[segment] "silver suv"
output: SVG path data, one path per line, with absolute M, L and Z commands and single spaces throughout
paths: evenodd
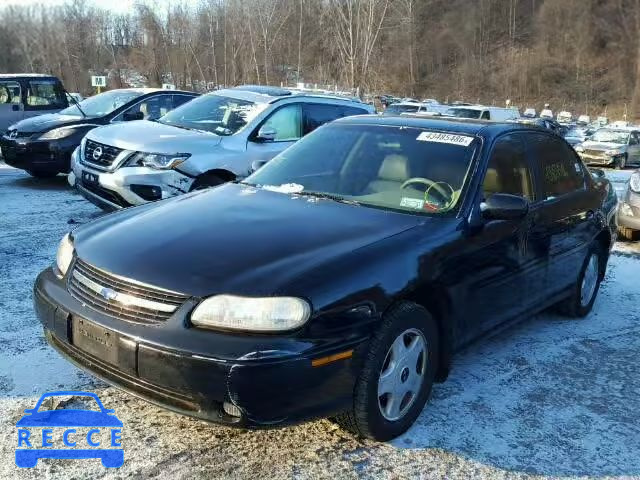
M 375 112 L 372 106 L 345 98 L 292 92 L 281 88 L 255 86 L 243 86 L 217 91 L 200 97 L 170 112 L 156 121 L 135 121 L 122 125 L 110 125 L 90 131 L 72 157 L 72 173 L 69 180 L 87 199 L 104 209 L 115 209 L 162 199 L 244 177 L 307 134 L 323 124 L 342 117 Z
M 619 169 L 624 169 L 627 165 L 640 163 L 640 131 L 630 127 L 625 128 L 600 128 L 587 140 L 581 144 L 574 147 L 576 151 L 587 165 L 602 165 L 613 166 Z

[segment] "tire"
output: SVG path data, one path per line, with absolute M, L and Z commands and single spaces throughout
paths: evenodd
M 627 160 L 626 156 L 622 156 L 618 158 L 615 163 L 615 169 L 620 170 L 621 170 L 625 169 Z
M 223 184 L 226 181 L 214 174 L 205 174 L 196 178 L 196 179 L 191 187 L 190 191 L 202 190 Z
M 635 237 L 636 231 L 630 228 L 624 227 L 620 227 L 619 225 L 618 230 L 618 232 L 621 237 L 625 240 L 629 241 L 633 241 Z
M 599 244 L 594 243 L 590 248 L 583 262 L 578 279 L 572 288 L 571 295 L 561 302 L 558 306 L 559 313 L 572 318 L 582 318 L 589 314 L 592 308 L 598 293 L 600 284 L 603 278 L 603 274 L 606 260 L 604 251 Z M 582 294 L 584 289 L 589 289 L 590 295 L 585 293 L 584 299 Z M 585 285 L 585 275 L 596 283 L 592 284 L 588 279 Z M 596 268 L 595 274 L 595 278 L 592 278 L 593 272 L 592 268 Z M 595 262 L 595 265 L 590 262 Z
M 379 441 L 387 441 L 405 432 L 421 413 L 430 394 L 435 375 L 438 369 L 439 349 L 438 325 L 426 309 L 410 302 L 403 302 L 394 307 L 384 315 L 382 323 L 373 335 L 362 369 L 356 381 L 352 408 L 332 419 L 337 424 L 358 436 Z M 399 403 L 392 401 L 392 393 L 383 393 L 380 397 L 378 392 L 390 387 L 384 385 L 390 385 L 399 392 L 409 389 L 406 393 L 396 394 L 393 398 L 400 399 Z M 397 364 L 391 345 L 410 356 L 410 360 L 398 354 L 404 360 Z M 378 382 L 386 371 L 387 382 Z M 420 351 L 420 341 L 424 341 L 424 348 Z M 411 347 L 414 347 L 413 353 L 409 353 Z
M 35 178 L 52 178 L 58 175 L 59 172 L 45 171 L 31 170 L 27 170 L 28 174 Z

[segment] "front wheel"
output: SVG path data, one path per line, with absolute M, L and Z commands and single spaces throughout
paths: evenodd
M 605 253 L 599 244 L 593 244 L 589 250 L 585 258 L 579 275 L 577 281 L 572 288 L 570 296 L 558 305 L 560 312 L 566 316 L 578 318 L 584 317 L 591 311 L 597 295 L 605 267 Z
M 190 191 L 203 190 L 211 187 L 218 186 L 226 181 L 216 175 L 212 174 L 205 174 L 196 178 L 190 190 Z
M 33 177 L 38 178 L 52 178 L 58 175 L 59 172 L 49 171 L 31 170 L 27 170 L 27 173 Z
M 626 156 L 623 155 L 618 158 L 615 163 L 615 168 L 619 170 L 621 170 L 625 168 L 627 159 Z
M 359 436 L 380 441 L 387 441 L 405 432 L 414 422 L 421 412 L 430 394 L 433 382 L 438 366 L 439 344 L 438 329 L 433 317 L 423 308 L 413 303 L 403 302 L 384 315 L 383 322 L 373 336 L 362 370 L 356 382 L 352 409 L 334 418 L 334 421 L 344 428 Z

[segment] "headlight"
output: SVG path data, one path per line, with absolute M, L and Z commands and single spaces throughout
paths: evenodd
M 37 137 L 41 140 L 52 140 L 64 138 L 70 136 L 76 132 L 75 128 L 64 127 L 58 128 L 48 131 Z
M 613 149 L 615 150 L 610 150 L 603 152 L 608 156 L 616 156 L 625 153 L 618 149 Z
M 290 330 L 300 327 L 309 319 L 311 312 L 310 305 L 303 299 L 292 297 L 276 297 L 252 298 L 229 295 L 218 295 L 205 300 L 198 305 L 191 315 L 192 325 L 204 327 L 261 332 L 273 332 Z
M 61 276 L 65 275 L 73 258 L 74 248 L 68 233 L 62 239 L 59 244 L 56 257 L 56 265 L 59 272 Z
M 127 163 L 128 166 L 145 166 L 157 169 L 172 169 L 184 162 L 190 157 L 190 154 L 178 154 L 170 155 L 146 153 L 138 152 L 130 157 Z
M 636 193 L 640 193 L 640 172 L 635 172 L 631 175 L 629 183 L 630 187 L 631 190 Z
M 575 147 L 575 151 L 578 153 L 583 153 L 584 151 L 584 147 L 583 147 L 579 145 Z

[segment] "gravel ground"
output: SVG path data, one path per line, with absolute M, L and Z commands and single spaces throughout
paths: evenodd
M 31 290 L 36 274 L 52 262 L 59 238 L 77 223 L 85 223 L 101 213 L 67 188 L 65 176 L 40 182 L 0 163 L 0 478 L 221 478 L 317 479 L 324 478 L 442 478 L 455 479 L 591 477 L 640 478 L 640 372 L 637 367 L 640 350 L 640 283 L 640 244 L 618 243 L 610 262 L 610 270 L 592 314 L 584 320 L 568 320 L 546 312 L 467 349 L 456 357 L 449 381 L 435 386 L 432 399 L 415 426 L 402 437 L 386 444 L 358 441 L 326 420 L 286 429 L 250 432 L 220 427 L 170 413 L 104 385 L 65 362 L 46 344 L 31 305 Z M 116 470 L 102 468 L 98 460 L 70 461 L 41 460 L 35 469 L 15 468 L 16 422 L 43 392 L 66 389 L 96 391 L 108 408 L 113 408 L 124 423 L 125 466 Z M 629 172 L 612 172 L 618 187 L 623 186 Z

